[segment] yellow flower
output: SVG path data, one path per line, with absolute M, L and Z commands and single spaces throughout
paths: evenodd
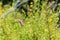
M 31 26 L 29 21 L 28 23 L 27 21 L 27 25 L 30 27 Z
M 2 10 L 0 10 L 0 16 L 2 14 Z
M 13 21 L 18 22 L 18 20 L 16 19 Z
M 32 17 L 35 18 L 35 16 Z
M 60 6 L 60 2 L 58 5 Z
M 3 2 L 0 2 L 0 6 L 2 3 Z
M 45 29 L 45 32 L 48 32 L 48 29 Z
M 33 2 L 30 2 L 30 4 L 33 4 Z
M 16 32 L 16 30 L 12 30 L 15 32 Z
M 32 9 L 28 9 L 31 11 L 32 11 Z
M 30 5 L 30 7 L 33 7 L 33 5 Z
M 50 19 L 48 19 L 49 24 L 52 20 L 51 17 Z

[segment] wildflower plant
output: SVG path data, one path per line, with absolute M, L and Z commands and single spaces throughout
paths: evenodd
M 28 14 L 29 17 L 25 18 L 25 12 L 19 12 L 15 11 L 10 14 L 9 14 L 5 17 L 1 19 L 0 20 L 0 40 L 60 40 L 60 28 L 58 28 L 59 23 L 58 25 L 57 23 L 59 19 L 58 16 L 58 14 L 59 12 L 52 11 L 54 10 L 52 9 L 48 9 L 49 4 L 48 6 L 46 2 L 48 1 L 44 2 L 43 3 L 40 8 L 40 2 L 41 1 L 37 0 L 35 2 L 34 0 L 34 4 L 33 11 L 31 13 L 33 14 L 29 15 L 31 14 Z M 21 23 L 17 20 L 20 18 L 24 19 L 24 24 L 25 25 L 21 26 Z M 4 12 L 8 9 L 2 9 L 5 10 L 2 12 Z M 8 6 L 6 7 L 8 8 Z M 10 8 L 12 8 L 11 6 Z M 41 7 L 41 11 L 40 9 Z M 59 6 L 59 8 L 60 8 L 60 7 Z M 30 11 L 29 10 L 29 12 L 30 12 Z

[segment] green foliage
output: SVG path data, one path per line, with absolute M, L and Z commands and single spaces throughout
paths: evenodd
M 33 11 L 32 14 L 29 15 L 29 18 L 27 17 L 27 18 L 25 18 L 25 12 L 19 13 L 19 12 L 16 12 L 17 11 L 13 12 L 11 14 L 8 15 L 5 18 L 0 19 L 0 40 L 60 40 L 60 28 L 57 28 L 59 25 L 57 23 L 59 19 L 58 17 L 58 14 L 59 12 L 54 12 L 52 9 L 49 10 L 47 7 L 48 5 L 46 5 L 46 3 L 43 3 L 43 5 L 42 5 L 42 10 L 40 10 L 40 6 L 39 5 L 41 5 L 39 4 L 39 1 L 36 2 L 35 0 L 34 9 Z M 24 26 L 21 26 L 20 22 L 18 21 L 19 18 L 26 19 L 24 20 Z M 4 12 L 6 11 L 6 8 L 2 10 L 5 10 Z M 7 7 L 9 9 L 8 6 Z M 38 4 L 37 4 L 38 3 Z M 11 8 L 11 7 L 10 7 Z M 33 14 L 34 13 L 34 14 Z

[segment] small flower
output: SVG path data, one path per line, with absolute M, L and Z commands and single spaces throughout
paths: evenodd
M 2 10 L 0 10 L 0 16 L 2 14 Z
M 32 17 L 35 18 L 35 16 Z
M 18 20 L 16 19 L 13 21 L 18 22 Z
M 32 9 L 29 9 L 29 11 L 32 11 Z
M 50 19 L 48 19 L 49 24 L 52 20 L 51 17 Z
M 33 7 L 33 5 L 30 5 L 30 7 Z
M 29 24 L 31 22 L 26 22 Z
M 15 32 L 16 32 L 16 30 L 12 30 Z
M 29 23 L 28 26 L 31 26 Z
M 60 6 L 60 2 L 58 5 Z
M 48 29 L 45 29 L 45 32 L 48 32 Z
M 30 4 L 33 4 L 33 2 L 30 2 Z
M 28 23 L 27 21 L 27 25 L 30 27 L 31 26 L 29 21 Z

